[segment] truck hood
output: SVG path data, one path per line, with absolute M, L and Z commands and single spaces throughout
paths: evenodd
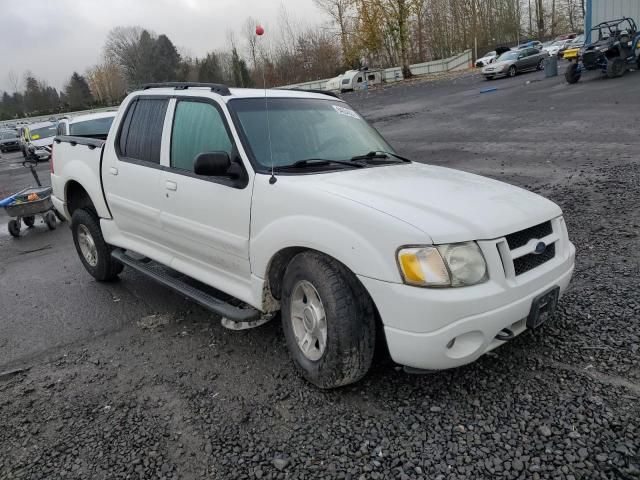
M 452 169 L 416 163 L 399 165 L 393 165 L 338 172 L 331 174 L 307 176 L 309 180 L 318 182 L 318 187 L 331 194 L 340 196 L 395 217 L 423 231 L 435 244 L 497 238 L 533 226 L 561 215 L 561 210 L 556 204 L 536 194 L 514 186 L 484 177 Z
M 53 143 L 54 137 L 45 137 L 47 138 L 42 138 L 35 140 L 31 140 L 31 142 L 30 143 L 37 147 L 51 146 Z

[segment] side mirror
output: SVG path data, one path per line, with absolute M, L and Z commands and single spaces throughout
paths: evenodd
M 207 176 L 219 176 L 227 174 L 231 163 L 228 153 L 223 151 L 217 151 L 215 152 L 207 152 L 198 154 L 195 159 L 194 164 L 194 173 L 198 175 Z

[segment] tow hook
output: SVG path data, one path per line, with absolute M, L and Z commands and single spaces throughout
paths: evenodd
M 503 328 L 495 337 L 495 339 L 506 342 L 512 340 L 515 336 L 512 330 L 511 330 L 507 328 Z

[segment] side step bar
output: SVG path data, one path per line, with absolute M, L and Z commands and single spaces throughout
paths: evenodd
M 114 249 L 111 254 L 113 258 L 181 294 L 213 312 L 223 317 L 223 326 L 225 320 L 232 324 L 238 323 L 240 325 L 226 328 L 243 329 L 242 324 L 248 324 L 243 328 L 250 328 L 256 325 L 262 314 L 255 308 L 248 306 L 244 308 L 233 305 L 210 294 L 192 286 L 183 281 L 168 274 L 167 267 L 145 258 L 139 260 L 127 255 L 122 249 Z

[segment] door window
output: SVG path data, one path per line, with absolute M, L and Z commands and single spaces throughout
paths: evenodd
M 161 139 L 165 116 L 168 103 L 168 99 L 152 99 L 138 98 L 129 108 L 125 117 L 119 139 L 120 154 L 127 158 L 160 164 Z
M 220 151 L 226 152 L 231 156 L 233 145 L 220 112 L 215 106 L 209 103 L 197 101 L 183 101 L 177 103 L 175 111 L 171 141 L 171 147 L 170 164 L 172 168 L 189 171 L 193 171 L 194 160 L 200 153 Z

